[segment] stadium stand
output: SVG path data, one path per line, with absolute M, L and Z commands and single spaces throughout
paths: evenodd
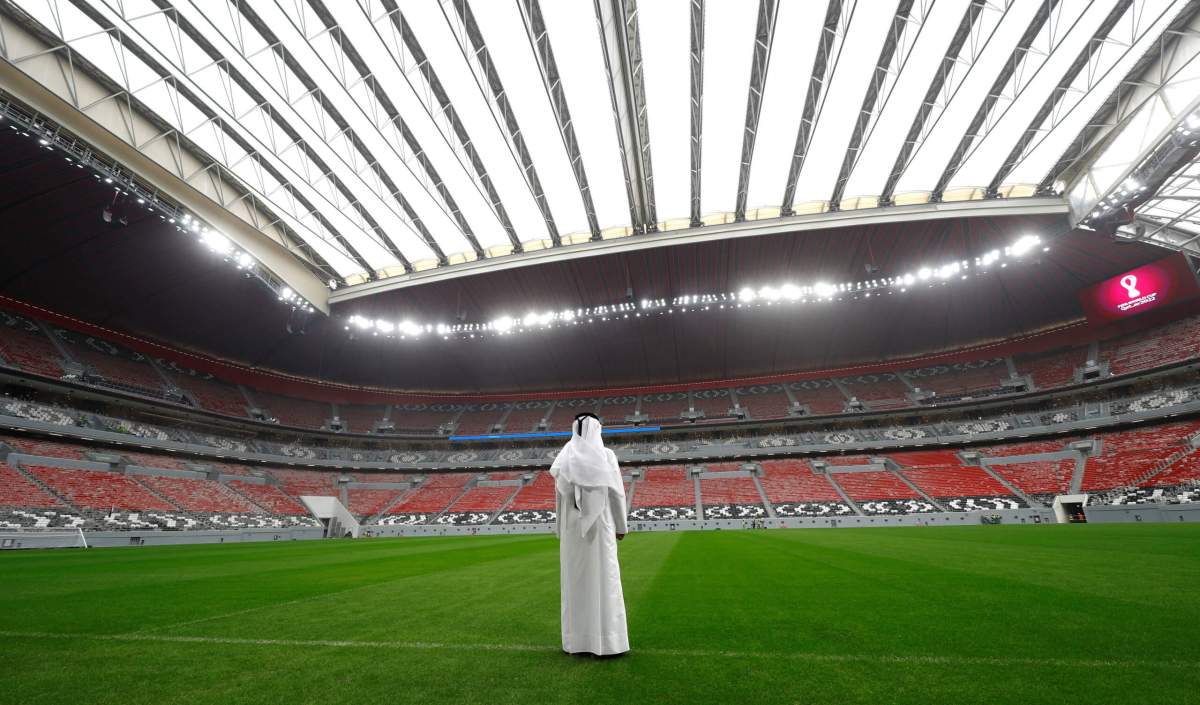
M 427 523 L 450 506 L 466 489 L 467 483 L 476 477 L 476 473 L 441 473 L 429 475 L 425 483 L 404 498 L 404 500 L 389 508 L 380 523 L 385 524 L 416 524 Z
M 285 516 L 294 515 L 308 515 L 308 510 L 294 498 L 285 493 L 275 485 L 254 483 L 238 480 L 230 480 L 228 486 L 247 498 L 251 502 L 272 514 Z
M 357 517 L 361 519 L 375 516 L 400 497 L 406 491 L 395 489 L 348 488 L 347 492 L 348 510 Z
M 100 510 L 154 510 L 171 511 L 179 509 L 152 493 L 133 479 L 119 474 L 103 471 L 59 468 L 34 465 L 24 465 L 27 471 L 73 505 L 81 509 Z
M 1054 495 L 1068 493 L 1075 467 L 1075 461 L 1071 459 L 1058 460 L 1036 461 L 1018 463 L 989 465 L 990 469 L 1025 494 L 1043 499 L 1047 498 L 1052 499 Z
M 767 460 L 760 463 L 763 473 L 760 482 L 777 515 L 782 517 L 793 516 L 835 516 L 852 514 L 852 510 L 823 475 L 815 475 L 809 465 L 801 460 Z
M 237 387 L 220 381 L 214 378 L 208 378 L 181 373 L 171 369 L 168 374 L 174 383 L 195 401 L 199 407 L 209 411 L 237 418 L 248 418 L 246 408 L 248 402 Z
M 64 506 L 59 500 L 26 477 L 6 464 L 0 462 L 0 507 L 25 508 L 47 508 Z
M 61 355 L 39 326 L 30 319 L 8 312 L 0 311 L 0 361 L 30 373 L 59 379 L 64 373 L 61 364 Z
M 138 475 L 137 480 L 181 509 L 191 512 L 224 513 L 228 514 L 247 513 L 261 513 L 261 510 L 219 482 L 206 480 L 147 475 Z
M 588 411 L 595 411 L 595 404 L 585 401 L 577 405 L 569 405 L 560 401 L 555 407 L 548 420 L 547 430 L 559 432 L 564 431 L 570 431 L 573 420 L 576 415 Z M 623 423 L 623 420 L 616 422 L 603 417 L 605 425 L 615 425 L 615 423 Z
M 869 471 L 836 473 L 830 477 L 830 482 L 836 482 L 860 507 L 865 515 L 887 515 L 908 514 L 934 511 L 935 507 L 923 498 L 895 475 L 889 472 L 880 472 Z
M 505 511 L 496 517 L 495 524 L 514 524 L 545 523 L 555 521 L 556 495 L 554 478 L 547 472 L 537 472 L 533 481 L 520 488 Z
M 708 419 L 730 418 L 729 410 L 733 405 L 727 390 L 717 389 L 713 390 L 699 390 L 692 393 L 692 403 L 695 410 L 704 412 L 704 417 Z
M 383 420 L 387 408 L 382 406 L 358 405 L 347 404 L 338 406 L 338 416 L 349 432 L 358 433 L 371 433 L 374 429 L 377 422 Z
M 1186 483 L 1200 483 L 1200 451 L 1192 451 L 1174 462 L 1162 472 L 1144 481 L 1142 486 L 1167 486 L 1180 485 Z
M 1200 316 L 1194 316 L 1162 326 L 1151 331 L 1141 331 L 1102 343 L 1100 347 L 1100 361 L 1108 363 L 1110 373 L 1116 375 L 1145 370 L 1160 366 L 1200 357 Z
M 1001 382 L 1008 376 L 1006 364 L 1000 359 L 978 360 L 973 364 L 959 364 L 929 368 L 923 368 L 906 372 L 915 387 L 935 392 L 938 397 L 950 399 L 966 396 L 978 396 L 992 394 L 999 390 Z
M 803 382 L 791 383 L 791 388 L 798 403 L 808 406 L 812 414 L 838 414 L 843 412 L 848 401 L 844 394 L 829 380 L 808 380 Z
M 1007 509 L 1015 509 L 1026 505 L 1022 500 L 1012 494 L 1000 483 L 978 467 L 928 467 L 904 470 L 904 475 L 926 494 L 942 502 L 949 511 L 960 511 Z
M 127 464 L 137 466 L 149 468 L 158 468 L 182 470 L 186 469 L 184 462 L 177 458 L 166 455 L 145 453 L 122 450 L 120 454 L 127 462 Z
M 455 435 L 479 435 L 491 433 L 494 425 L 499 421 L 503 413 L 503 409 L 490 404 L 491 408 L 484 410 L 477 409 L 464 412 L 460 417 L 455 431 Z
M 394 406 L 390 418 L 397 431 L 408 430 L 427 432 L 433 432 L 453 418 L 455 411 L 428 408 L 424 405 L 414 405 L 410 406 Z
M 1185 451 L 1184 442 L 1200 429 L 1200 422 L 1180 422 L 1142 429 L 1136 429 L 1103 435 L 1101 455 L 1087 458 L 1081 489 L 1086 492 L 1096 490 L 1135 485 L 1146 475 L 1156 470 L 1172 457 Z
M 1074 371 L 1085 364 L 1087 356 L 1087 348 L 1072 348 L 1066 350 L 1039 355 L 1017 356 L 1014 360 L 1018 370 L 1029 374 L 1038 389 L 1047 389 L 1074 384 Z
M 615 397 L 602 399 L 603 405 L 594 410 L 601 419 L 603 424 L 607 426 L 618 426 L 626 424 L 625 418 L 634 414 L 637 407 L 637 400 L 633 397 Z M 570 419 L 567 419 L 567 431 L 570 427 Z M 569 415 L 572 419 L 575 414 Z M 587 410 L 592 411 L 589 407 Z
M 688 402 L 686 394 L 682 393 L 665 393 L 661 394 L 646 395 L 642 398 L 641 413 L 648 418 L 650 422 L 679 420 L 683 412 L 687 410 Z
M 782 385 L 774 385 L 736 388 L 735 392 L 738 396 L 739 403 L 748 410 L 750 419 L 755 420 L 775 419 L 788 417 L 790 402 Z
M 277 419 L 281 425 L 312 429 L 319 429 L 324 428 L 327 422 L 332 416 L 332 408 L 329 404 L 280 396 L 262 391 L 254 390 L 254 399 L 269 415 Z
M 631 519 L 642 521 L 662 521 L 695 518 L 695 500 L 694 483 L 687 475 L 684 466 L 660 466 L 643 468 L 643 477 L 638 481 L 629 515 Z
M 340 473 L 284 469 L 270 469 L 269 471 L 280 483 L 280 488 L 286 493 L 294 497 L 306 496 L 337 496 L 334 482 Z
M 501 509 L 507 501 L 519 489 L 515 486 L 505 485 L 503 486 L 476 486 L 471 488 L 446 509 L 445 513 L 438 519 L 439 523 L 459 525 L 477 525 L 487 523 L 491 516 Z
M 865 404 L 869 410 L 884 410 L 911 407 L 912 403 L 908 400 L 907 396 L 909 389 L 897 375 L 890 373 L 884 373 L 841 378 L 839 381 L 845 386 L 852 396 Z
M 503 433 L 527 433 L 532 432 L 545 415 L 549 407 L 549 402 L 518 402 L 518 405 L 513 408 L 505 420 Z
M 13 448 L 16 452 L 36 456 L 65 459 L 84 459 L 85 446 L 47 440 L 14 436 L 0 435 L 0 441 Z
M 730 519 L 761 518 L 767 515 L 762 503 L 762 499 L 752 477 L 739 477 L 737 478 L 717 478 L 700 480 L 701 501 L 705 519 Z M 717 471 L 715 466 L 708 470 Z

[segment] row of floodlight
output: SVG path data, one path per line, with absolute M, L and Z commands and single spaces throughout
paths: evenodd
M 969 260 L 959 260 L 936 266 L 925 266 L 909 273 L 854 282 L 833 283 L 819 282 L 809 285 L 787 283 L 757 288 L 745 287 L 736 292 L 676 296 L 669 301 L 663 298 L 644 299 L 577 309 L 531 311 L 520 317 L 506 315 L 482 323 L 423 323 L 408 319 L 397 321 L 354 314 L 345 321 L 344 329 L 357 334 L 404 339 L 418 339 L 429 336 L 468 338 L 510 334 L 616 319 L 625 319 L 687 311 L 770 306 L 777 304 L 827 301 L 850 295 L 854 298 L 869 297 L 876 292 L 906 292 L 909 287 L 924 284 L 945 283 L 953 279 L 967 279 L 972 271 L 985 272 L 997 267 L 1007 267 L 1009 260 L 1021 258 L 1036 250 L 1049 251 L 1038 235 L 1026 234 L 1004 249 L 995 249 Z

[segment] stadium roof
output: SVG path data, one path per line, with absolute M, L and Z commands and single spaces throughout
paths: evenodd
M 797 218 L 817 215 L 816 222 L 867 209 L 902 219 L 906 208 L 1003 197 L 1020 212 L 1021 197 L 1066 211 L 1058 176 L 1073 167 L 1081 140 L 1105 105 L 1156 50 L 1167 30 L 1195 13 L 1197 3 L 1184 0 L 831 0 L 827 2 L 720 0 L 599 0 L 490 2 L 458 0 L 211 0 L 14 0 L 3 8 L 6 60 L 98 121 L 148 114 L 156 127 L 128 141 L 143 152 L 172 150 L 173 161 L 199 160 L 179 177 L 285 247 L 309 270 L 341 287 L 461 266 L 476 273 L 497 262 L 536 261 L 550 251 L 608 244 L 607 253 L 668 232 L 678 244 L 708 228 L 746 223 L 786 231 Z M 64 82 L 38 62 L 51 52 L 72 72 Z M 104 87 L 84 96 L 83 73 Z

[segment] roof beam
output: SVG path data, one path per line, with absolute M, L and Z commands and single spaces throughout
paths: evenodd
M 331 302 L 338 303 L 379 293 L 480 274 L 620 253 L 628 253 L 657 248 L 801 232 L 812 233 L 814 237 L 824 237 L 833 229 L 891 223 L 914 223 L 927 221 L 977 217 L 1002 218 L 1011 216 L 1044 215 L 1060 216 L 1065 224 L 1069 205 L 1061 198 L 998 199 L 916 204 L 884 208 L 861 209 L 830 213 L 816 213 L 769 219 L 706 225 L 702 227 L 661 231 L 643 236 L 591 241 L 565 247 L 531 251 L 524 254 L 463 263 L 451 267 L 431 269 L 340 289 L 331 296 Z
M 394 0 L 382 0 L 384 8 L 388 11 L 389 19 L 400 34 L 406 46 L 418 63 L 418 67 L 432 91 L 434 96 L 468 158 L 478 180 L 482 184 L 488 201 L 509 238 L 515 252 L 522 252 L 522 247 L 519 237 L 481 158 L 473 143 L 459 114 L 455 109 L 444 86 L 426 55 L 409 23 L 403 21 L 401 11 Z
M 776 0 L 759 0 L 754 47 L 748 92 L 741 158 L 735 208 L 735 220 L 743 221 L 745 217 L 751 169 L 757 131 L 760 118 L 763 94 L 767 76 L 776 23 L 778 6 Z M 912 0 L 901 0 L 911 4 Z
M 225 130 L 226 134 L 232 139 L 281 184 L 287 184 L 288 193 L 305 209 L 303 215 L 311 214 L 334 239 L 345 255 L 354 261 L 368 277 L 373 276 L 374 270 L 349 241 L 307 197 L 291 186 L 286 176 L 267 160 L 261 158 L 258 149 L 234 130 Z M 136 41 L 124 41 L 125 33 L 119 29 L 100 11 L 84 0 L 69 0 L 76 8 L 99 26 L 107 28 L 119 35 L 123 47 L 145 64 L 159 76 L 171 81 L 176 90 L 211 120 L 224 124 L 227 123 L 187 86 L 178 81 L 169 67 L 165 66 Z M 223 58 L 209 53 L 213 48 L 199 37 L 200 33 L 194 31 L 172 7 L 162 8 L 180 28 L 199 43 L 215 62 Z M 322 171 L 328 171 L 328 167 L 299 140 L 298 145 Z M 331 178 L 330 182 L 336 185 L 349 200 L 353 200 L 340 182 Z M 261 96 L 251 92 L 257 102 L 261 102 Z M 232 69 L 229 74 L 232 79 L 238 80 Z M 289 133 L 289 138 L 298 140 L 298 136 Z
M 932 191 L 931 200 L 939 200 L 949 182 L 966 161 L 968 153 L 975 139 L 980 136 L 980 131 L 989 113 L 1021 61 L 1040 32 L 1059 0 L 1042 0 L 1034 16 L 1014 48 L 1012 53 L 995 79 L 976 112 Z
M 530 153 L 521 133 L 520 127 L 498 72 L 485 43 L 477 22 L 467 0 L 450 0 L 471 45 L 470 51 L 460 40 L 460 49 L 468 65 L 477 64 L 483 72 L 488 92 L 484 96 L 490 95 L 489 105 L 494 106 L 493 116 L 498 124 L 502 122 L 508 138 L 510 150 L 520 167 L 527 185 L 545 222 L 549 238 L 555 246 L 561 245 L 561 239 Z M 474 63 L 470 59 L 471 54 L 475 59 Z
M 335 270 L 316 254 L 244 184 L 206 152 L 177 131 L 40 24 L 7 3 L 0 3 L 0 83 L 5 94 L 15 99 L 9 110 L 18 104 L 86 143 L 95 155 L 103 155 L 225 235 L 315 307 L 328 314 L 328 278 L 340 281 Z M 109 95 L 114 99 L 81 104 L 80 95 Z M 151 133 L 164 136 L 149 150 L 144 140 Z M 220 197 L 226 191 L 231 195 L 228 201 Z M 62 80 L 42 81 L 57 76 Z
M 1041 126 L 1070 88 L 1075 79 L 1088 62 L 1093 53 L 1095 44 L 1103 43 L 1121 18 L 1133 4 L 1133 0 L 1119 0 L 1069 67 L 1056 86 L 1044 102 L 993 177 L 985 192 L 989 196 L 996 196 L 1001 184 L 1024 154 L 1024 150 L 1037 134 Z
M 543 85 L 556 119 L 563 144 L 582 198 L 592 240 L 600 240 L 600 230 L 578 141 L 574 131 L 568 105 L 546 27 L 538 0 L 518 0 L 518 4 Z
M 371 75 L 364 61 L 350 42 L 342 41 L 340 47 L 376 98 L 401 129 L 401 135 L 439 191 L 464 235 L 478 256 L 483 257 L 483 251 L 426 155 L 407 126 L 399 117 L 399 113 L 375 80 L 367 80 Z M 447 261 L 444 251 L 392 178 L 376 159 L 370 158 L 372 168 L 400 205 L 419 236 L 437 257 L 439 264 L 445 265 Z M 238 9 L 288 65 L 309 91 L 321 92 L 316 82 L 297 61 L 283 50 L 283 44 L 265 22 L 244 2 L 238 2 Z M 324 101 L 323 105 L 338 125 L 352 140 L 359 151 L 369 158 L 372 154 L 331 101 Z M 328 30 L 338 27 L 320 0 L 314 0 L 309 4 Z M 330 71 L 332 75 L 340 81 L 337 73 Z
M 1185 66 L 1200 53 L 1200 0 L 1190 0 L 1164 32 L 1137 61 L 1123 80 L 1094 114 L 1038 185 L 1038 193 L 1053 194 L 1055 182 L 1061 180 L 1069 182 L 1102 150 L 1120 133 L 1121 129 L 1147 101 L 1159 95 L 1165 87 L 1169 86 L 1180 68 Z
M 691 0 L 690 17 L 690 132 L 691 136 L 690 151 L 690 221 L 692 228 L 701 226 L 702 146 L 703 99 L 705 0 Z
M 830 201 L 830 210 L 839 210 L 846 185 L 855 166 L 862 148 L 867 129 L 877 109 L 877 105 L 884 82 L 896 49 L 907 27 L 914 0 L 900 0 L 892 20 L 891 26 L 878 57 L 849 141 Z
M 909 160 L 919 141 L 929 116 L 958 57 L 977 20 L 981 17 L 987 4 L 987 0 L 971 0 L 929 85 L 882 190 L 879 200 L 880 205 L 890 205 L 897 182 L 907 167 Z
M 837 62 L 829 64 L 830 55 L 843 34 L 842 20 L 843 0 L 829 0 L 807 88 L 804 106 L 781 206 L 781 215 L 787 216 L 793 214 L 794 197 L 800 173 L 806 159 L 818 111 L 824 100 L 826 87 Z
M 657 230 L 652 163 L 636 0 L 593 0 L 595 9 L 618 141 L 621 154 L 632 226 L 635 233 L 643 233 Z

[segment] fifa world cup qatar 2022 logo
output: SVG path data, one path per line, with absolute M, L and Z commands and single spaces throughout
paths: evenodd
M 1158 291 L 1150 291 L 1144 294 L 1138 287 L 1139 277 L 1135 274 L 1130 273 L 1120 278 L 1119 285 L 1124 289 L 1128 299 L 1117 304 L 1117 308 L 1122 312 L 1126 312 L 1138 307 L 1156 302 Z

